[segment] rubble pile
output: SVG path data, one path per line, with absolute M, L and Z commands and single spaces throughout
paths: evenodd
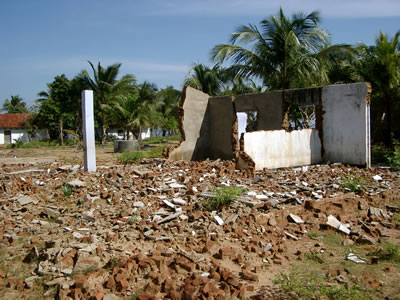
M 268 299 L 280 292 L 272 286 L 273 274 L 279 272 L 279 268 L 315 246 L 308 233 L 331 230 L 346 236 L 346 243 L 377 244 L 381 237 L 399 238 L 399 227 L 391 218 L 400 208 L 389 204 L 394 199 L 399 199 L 399 173 L 383 168 L 363 169 L 337 164 L 257 171 L 254 177 L 244 171 L 236 170 L 232 161 L 175 162 L 156 159 L 144 161 L 138 165 L 98 167 L 97 173 L 85 173 L 79 166 L 39 165 L 29 169 L 21 165 L 0 173 L 0 247 L 1 251 L 0 278 L 7 278 L 7 285 L 0 288 L 14 295 L 27 294 L 38 285 L 44 285 L 43 295 L 63 299 L 121 299 L 136 296 L 140 299 L 214 299 L 253 298 Z M 213 211 L 205 209 L 204 202 L 212 196 L 216 188 L 223 186 L 242 188 L 244 192 L 228 207 Z M 13 260 L 22 261 L 26 276 L 22 278 L 13 277 L 12 272 L 7 272 Z M 355 178 L 361 183 L 359 187 L 343 184 L 345 178 Z

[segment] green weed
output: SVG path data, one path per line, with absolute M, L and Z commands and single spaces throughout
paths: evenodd
M 362 185 L 365 185 L 365 179 L 361 177 L 359 178 L 349 175 L 346 176 L 341 178 L 341 185 L 339 185 L 343 188 L 346 188 L 350 190 L 352 192 L 356 192 L 356 193 L 365 191 L 366 190 L 364 186 Z
M 72 194 L 72 188 L 71 186 L 67 184 L 63 184 L 61 188 L 63 193 L 63 196 L 67 198 L 71 196 Z
M 209 210 L 212 210 L 219 209 L 224 206 L 228 206 L 229 205 L 239 197 L 242 193 L 246 191 L 246 189 L 235 187 L 230 187 L 222 186 L 224 187 L 215 188 L 210 191 L 215 194 L 215 195 L 207 199 L 203 202 L 205 208 Z

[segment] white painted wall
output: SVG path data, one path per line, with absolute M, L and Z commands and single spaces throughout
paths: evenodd
M 284 130 L 262 131 L 249 132 L 244 134 L 244 151 L 254 160 L 256 170 L 260 170 L 264 168 L 271 168 L 288 167 L 315 164 L 321 162 L 321 142 L 316 129 L 305 129 L 289 132 Z
M 323 143 L 325 152 L 324 157 L 324 161 L 347 163 L 345 164 L 362 165 L 369 167 L 371 163 L 370 144 L 370 134 L 369 105 L 366 101 L 368 94 L 368 85 L 365 83 L 356 83 L 352 84 L 333 85 L 322 88 L 322 102 L 324 114 L 323 117 Z
M 29 136 L 27 130 L 23 129 L 0 129 L 0 144 L 4 144 L 5 143 L 4 136 L 4 131 L 10 130 L 11 132 L 11 139 L 12 143 L 15 143 L 17 139 L 18 140 L 24 142 L 29 142 Z
M 118 131 L 119 129 L 112 128 L 108 128 L 107 131 L 107 136 L 109 137 L 113 137 L 119 140 L 122 140 L 123 138 L 123 133 L 122 135 L 118 135 Z M 144 130 L 141 134 L 142 140 L 150 137 L 150 128 L 146 130 Z M 133 134 L 130 132 L 129 131 L 130 139 L 134 138 Z

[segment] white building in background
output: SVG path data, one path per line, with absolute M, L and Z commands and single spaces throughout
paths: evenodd
M 29 135 L 27 131 L 24 126 L 25 121 L 32 115 L 28 114 L 0 114 L 0 144 L 8 144 L 15 143 L 17 140 L 25 142 L 29 141 Z

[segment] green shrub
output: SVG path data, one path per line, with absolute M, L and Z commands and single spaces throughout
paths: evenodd
M 229 205 L 239 197 L 242 193 L 246 191 L 246 189 L 235 187 L 231 187 L 223 186 L 218 188 L 214 188 L 210 191 L 215 194 L 214 195 L 204 201 L 204 207 L 209 210 L 219 209 L 224 206 L 228 206 Z
M 392 167 L 398 169 L 400 168 L 400 146 L 397 146 L 391 155 L 388 155 L 386 156 L 387 160 Z
M 380 258 L 378 259 L 391 261 L 396 263 L 400 263 L 400 246 L 387 242 L 384 247 L 379 248 L 375 251 L 371 253 L 370 254 L 370 255 L 379 257 Z

